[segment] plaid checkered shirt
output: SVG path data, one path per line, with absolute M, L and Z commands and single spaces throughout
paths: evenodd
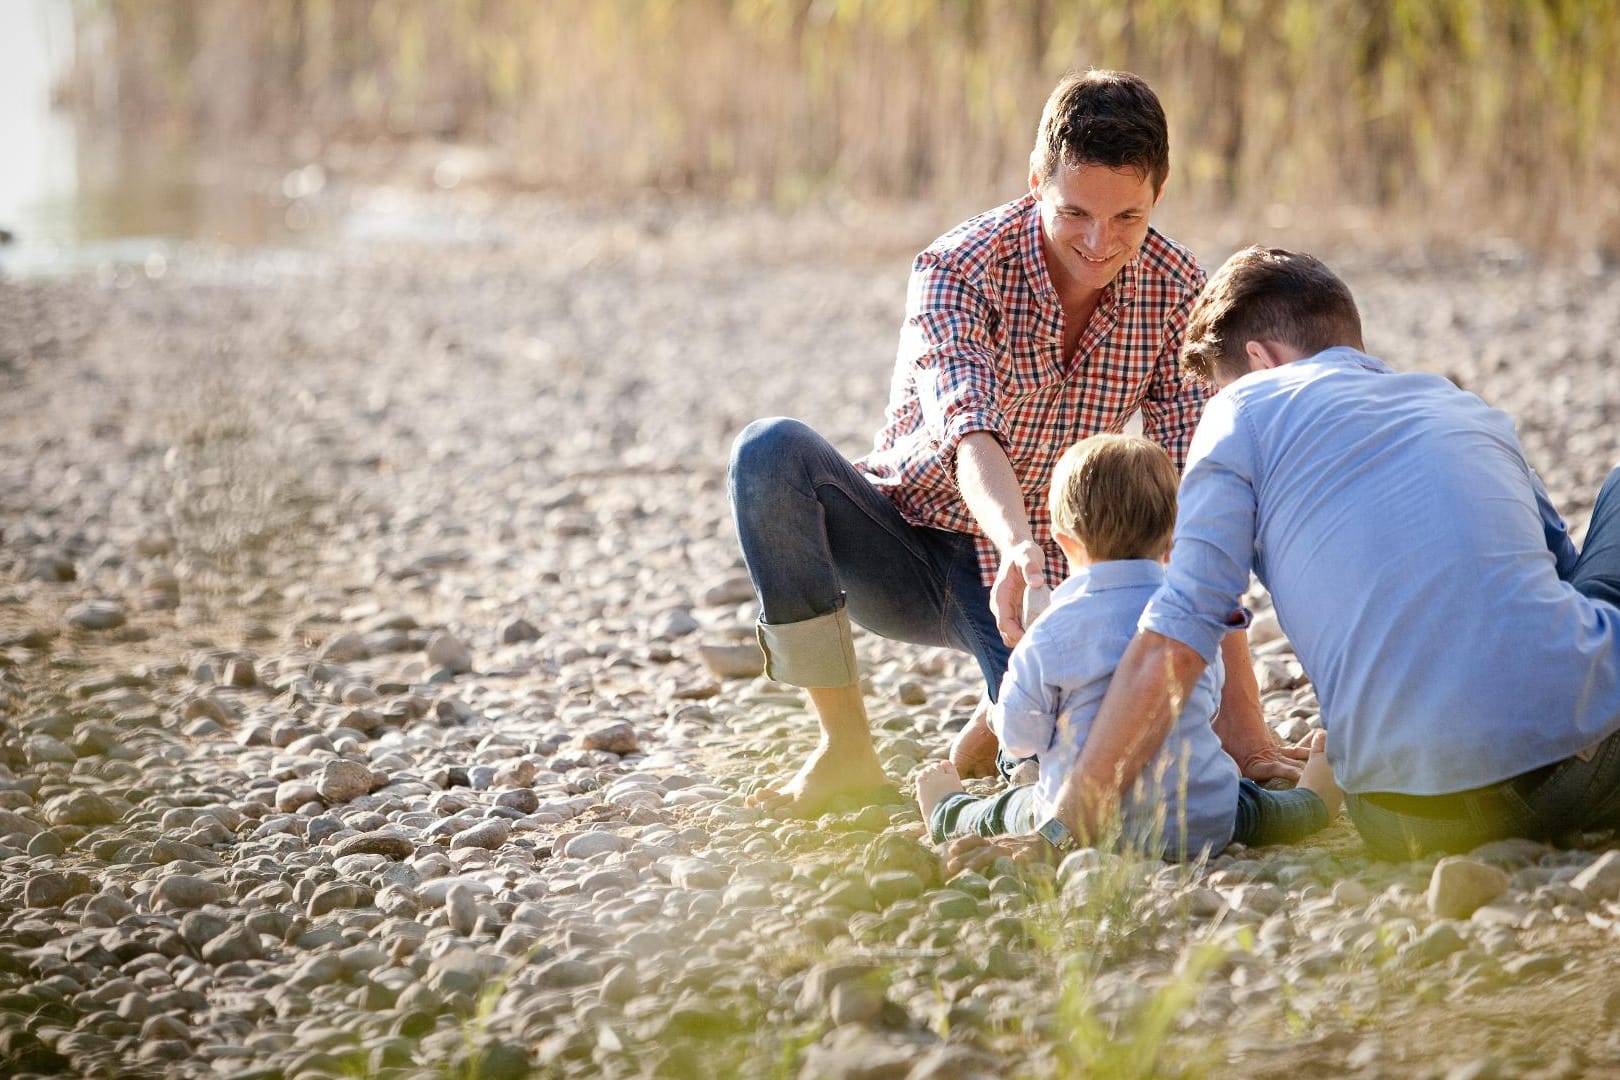
M 975 535 L 983 580 L 992 584 L 1000 558 L 971 515 L 956 484 L 956 455 L 962 437 L 977 430 L 994 434 L 1006 452 L 1018 479 L 1035 539 L 1043 545 L 1050 583 L 1061 579 L 1066 563 L 1051 536 L 1046 490 L 1057 458 L 1074 442 L 1091 434 L 1121 431 L 1130 415 L 1140 410 L 1145 435 L 1167 448 L 1179 469 L 1211 388 L 1180 376 L 1177 358 L 1187 317 L 1205 278 L 1193 254 L 1151 228 L 1138 253 L 1106 288 L 1072 358 L 1062 356 L 1064 317 L 1043 256 L 1039 207 L 1033 193 L 971 219 L 934 242 L 915 259 L 886 419 L 870 453 L 855 463 L 912 524 Z

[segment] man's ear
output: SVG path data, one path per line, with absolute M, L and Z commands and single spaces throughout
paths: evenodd
M 1245 352 L 1248 358 L 1250 371 L 1260 371 L 1279 367 L 1293 359 L 1293 355 L 1277 342 L 1266 340 L 1257 340 L 1251 339 L 1245 343 Z
M 1042 180 L 1034 153 L 1032 153 L 1030 161 L 1029 182 L 1030 191 L 1038 195 L 1042 185 Z
M 1154 198 L 1153 205 L 1155 209 L 1162 199 L 1170 174 L 1167 167 L 1165 176 L 1159 185 Z

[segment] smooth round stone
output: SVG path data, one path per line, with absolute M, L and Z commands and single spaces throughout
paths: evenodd
M 561 852 L 565 857 L 585 859 L 604 854 L 623 852 L 630 848 L 633 842 L 629 838 L 605 831 L 593 831 L 572 836 L 563 846 Z
M 102 631 L 122 627 L 127 620 L 126 610 L 122 604 L 111 600 L 93 600 L 71 607 L 66 614 L 66 620 L 71 627 L 91 631 Z
M 444 908 L 449 925 L 463 936 L 469 936 L 474 933 L 480 913 L 476 893 L 464 883 L 459 883 L 447 889 Z
M 333 845 L 333 860 L 355 855 L 375 855 L 395 859 L 407 859 L 415 853 L 416 845 L 404 835 L 387 829 L 362 833 L 344 839 Z
M 226 895 L 226 889 L 220 884 L 191 875 L 178 874 L 165 877 L 159 882 L 153 893 L 154 902 L 159 906 L 183 909 L 193 909 L 222 900 Z
M 493 818 L 456 832 L 451 838 L 450 845 L 451 850 L 472 849 L 493 849 L 501 847 L 511 837 L 511 823 L 504 818 Z
M 56 908 L 72 897 L 93 891 L 95 884 L 87 875 L 76 872 L 40 871 L 29 876 L 23 889 L 23 907 L 39 909 Z
M 44 816 L 52 825 L 68 825 L 86 827 L 114 824 L 121 820 L 124 811 L 110 799 L 90 791 L 77 791 L 52 798 L 44 805 Z

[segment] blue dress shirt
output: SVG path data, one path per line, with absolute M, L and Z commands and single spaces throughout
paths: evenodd
M 1564 580 L 1577 555 L 1562 522 L 1524 456 L 1509 417 L 1437 375 L 1393 372 L 1384 363 L 1348 347 L 1244 376 L 1211 400 L 1195 434 L 1180 492 L 1180 515 L 1165 585 L 1144 611 L 1140 626 L 1187 644 L 1211 661 L 1252 571 L 1272 593 L 1279 621 L 1316 689 L 1335 775 L 1346 791 L 1434 795 L 1484 786 L 1575 754 L 1620 726 L 1620 609 L 1581 595 Z

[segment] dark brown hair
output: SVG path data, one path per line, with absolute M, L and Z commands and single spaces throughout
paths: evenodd
M 1093 560 L 1159 559 L 1169 547 L 1174 529 L 1179 478 L 1173 462 L 1163 448 L 1144 437 L 1103 433 L 1079 441 L 1069 448 L 1054 469 L 1049 498 L 1054 529 L 1080 541 Z
M 1348 286 L 1320 261 L 1309 254 L 1251 246 L 1231 256 L 1207 283 L 1190 315 L 1181 350 L 1181 366 L 1186 373 L 1210 381 L 1232 381 L 1250 372 L 1247 342 L 1270 340 L 1290 345 L 1310 355 L 1338 345 L 1363 348 L 1360 316 Z
M 1065 76 L 1050 95 L 1040 119 L 1030 163 L 1044 184 L 1053 179 L 1062 165 L 1098 165 L 1110 168 L 1130 167 L 1151 180 L 1156 195 L 1162 188 L 1169 171 L 1169 142 L 1165 113 L 1156 95 L 1142 78 L 1126 72 L 1093 70 Z

